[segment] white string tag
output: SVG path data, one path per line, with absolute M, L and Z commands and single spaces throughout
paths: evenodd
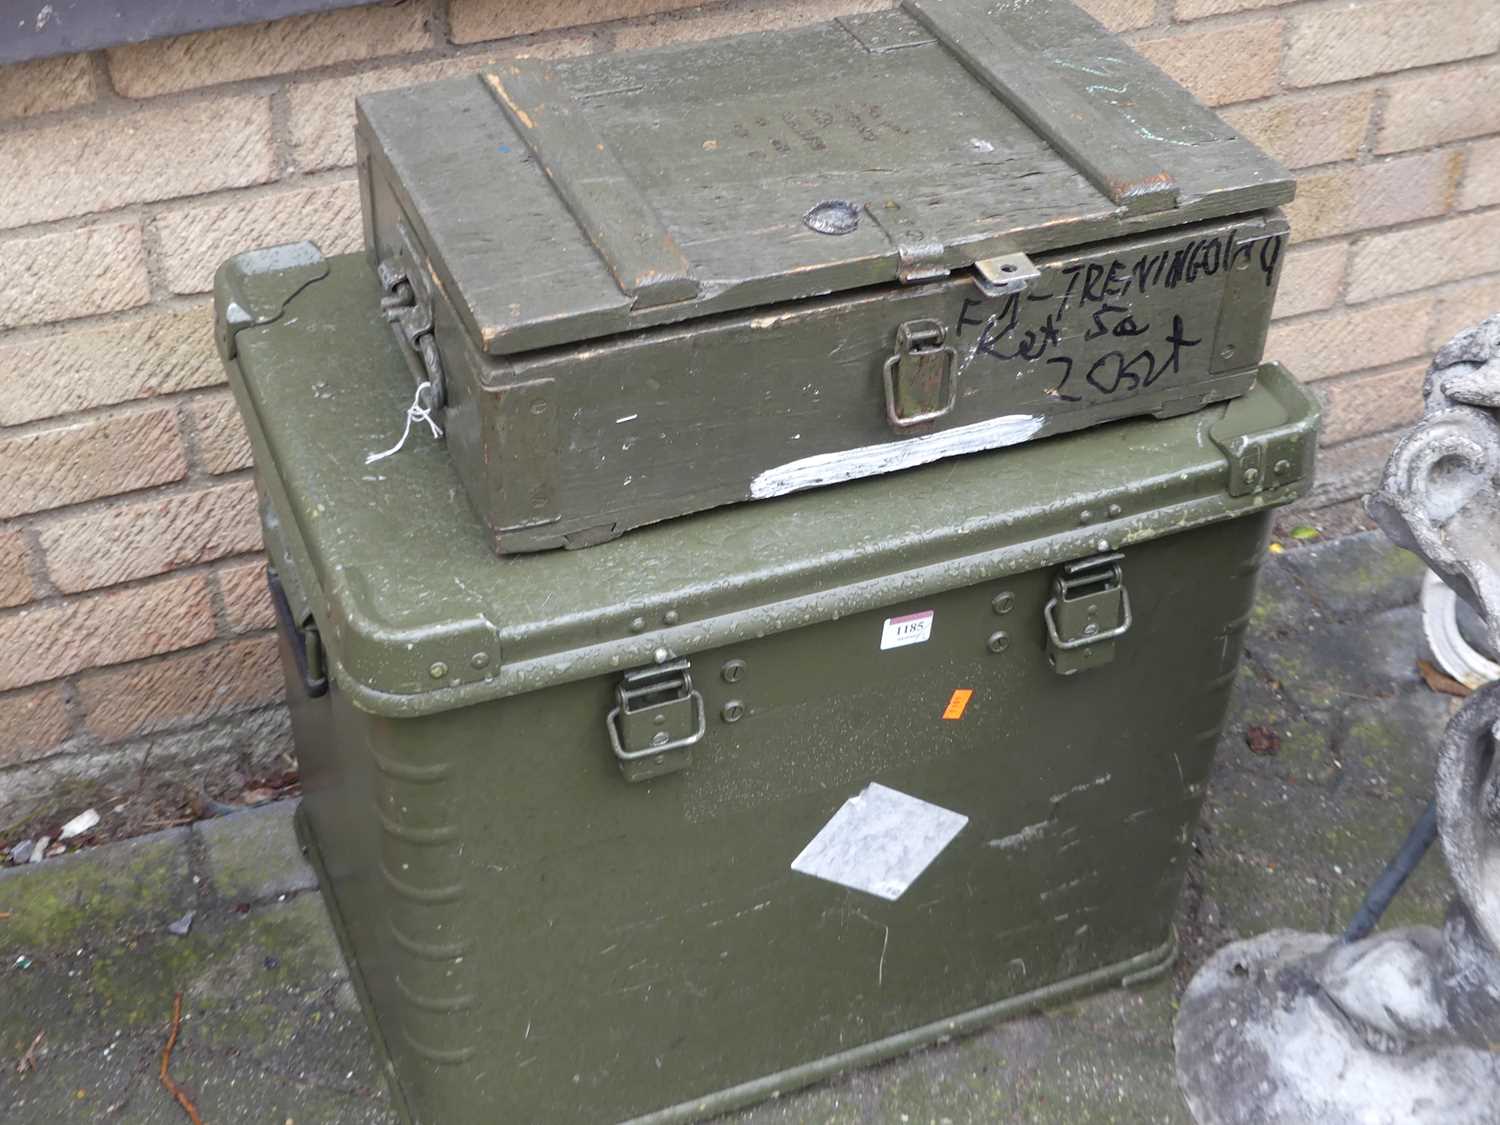
M 401 450 L 406 442 L 414 422 L 425 422 L 430 428 L 434 439 L 443 437 L 443 432 L 432 416 L 430 409 L 422 405 L 423 394 L 430 390 L 432 385 L 429 381 L 424 381 L 418 386 L 413 400 L 405 414 L 405 424 L 400 438 L 394 446 L 382 452 L 367 454 L 364 464 L 369 465 L 393 455 Z

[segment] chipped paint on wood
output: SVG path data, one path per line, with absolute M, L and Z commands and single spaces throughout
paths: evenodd
M 526 112 L 516 105 L 505 89 L 498 75 L 491 73 L 484 76 L 485 82 L 489 85 L 496 95 L 520 122 L 524 126 L 529 129 L 535 127 L 533 120 Z

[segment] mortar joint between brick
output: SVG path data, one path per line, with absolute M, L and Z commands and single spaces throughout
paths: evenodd
M 1349 239 L 1351 266 L 1355 257 L 1371 239 L 1387 235 L 1431 228 L 1460 219 L 1474 219 L 1493 215 L 1500 216 L 1500 204 L 1491 204 L 1455 214 L 1447 213 L 1415 219 L 1382 227 L 1346 232 L 1341 236 Z M 1359 302 L 1344 302 L 1349 308 L 1358 308 L 1384 300 L 1404 297 L 1409 298 L 1446 285 L 1462 284 L 1491 274 L 1483 274 L 1468 278 L 1455 278 L 1438 284 L 1400 293 L 1385 294 Z M 1308 243 L 1298 243 L 1298 247 L 1315 244 L 1324 240 L 1315 240 Z
M 45 564 L 45 553 L 38 529 L 29 521 L 16 527 L 26 548 L 26 566 L 32 589 L 32 598 L 21 606 L 8 608 L 20 608 L 62 596 L 60 592 L 52 582 Z
M 451 47 L 451 22 L 449 14 L 449 0 L 432 0 L 428 20 L 432 43 L 435 48 Z
M 142 415 L 169 406 L 174 398 L 191 392 L 184 391 L 115 403 L 108 403 L 75 411 L 62 415 L 34 419 L 0 427 L 0 442 L 52 431 L 66 429 L 76 425 L 112 420 L 134 415 Z M 14 518 L 35 513 L 19 513 Z M 41 509 L 47 511 L 56 509 Z
M 294 158 L 294 145 L 290 120 L 291 114 L 287 85 L 281 85 L 271 94 L 270 103 L 272 162 L 277 178 L 272 183 L 283 182 L 290 178 L 296 178 L 297 169 Z
M 1189 19 L 1177 18 L 1169 3 L 1168 8 L 1170 14 L 1165 27 L 1157 30 L 1166 30 L 1168 39 L 1202 32 L 1221 31 L 1255 24 L 1284 23 L 1283 9 L 1275 7 L 1243 8 L 1235 11 L 1216 13 Z M 1152 34 L 1154 24 L 1116 35 L 1129 41 L 1160 37 Z
M 107 122 L 111 120 L 152 111 L 170 111 L 184 106 L 256 96 L 268 98 L 284 76 L 268 76 L 168 93 L 146 98 L 132 99 L 110 92 L 108 97 L 54 111 L 0 121 L 0 137 L 10 134 L 37 131 L 88 121 Z
M 235 634 L 229 615 L 227 600 L 224 595 L 221 573 L 222 565 L 214 565 L 210 571 L 209 594 L 211 612 L 217 636 L 221 638 L 235 638 L 239 636 L 252 634 Z M 226 560 L 215 560 L 220 564 Z
M 59 745 L 66 745 L 76 739 L 88 739 L 92 737 L 88 731 L 86 723 L 86 710 L 75 679 L 70 676 L 56 682 L 63 695 L 64 709 L 69 725 L 69 734 Z
M 1390 100 L 1390 87 L 1388 83 L 1380 83 L 1375 90 L 1375 96 L 1365 134 L 1357 154 L 1357 159 L 1368 162 L 1377 154 L 1379 146 L 1379 136 L 1384 126 L 1385 116 Z
M 185 295 L 173 294 L 144 305 L 98 313 L 89 313 L 65 319 L 16 327 L 5 331 L 0 340 L 0 345 L 7 346 L 40 342 L 52 337 L 62 337 L 74 331 L 100 329 L 115 324 L 125 324 L 132 321 L 145 321 L 164 313 L 186 312 L 195 309 L 201 310 L 205 316 L 210 316 L 211 300 L 206 294 Z
M 1480 64 L 1488 65 L 1489 56 L 1444 61 L 1395 71 L 1337 79 L 1332 81 L 1302 86 L 1287 85 L 1281 73 L 1277 89 L 1270 93 L 1214 106 L 1215 112 L 1264 105 L 1271 102 L 1309 100 L 1328 95 L 1362 92 L 1366 90 L 1381 90 L 1408 80 L 1415 81 L 1446 72 L 1461 73 Z M 1150 28 L 1122 36 L 1129 42 L 1156 37 L 1146 33 Z M 1178 24 L 1173 26 L 1191 28 L 1206 21 L 1195 20 L 1188 24 Z M 1281 60 L 1285 59 L 1284 43 Z
M 201 480 L 186 476 L 177 480 L 112 494 L 12 517 L 12 522 L 40 531 L 57 524 L 104 514 L 128 504 L 172 499 L 179 496 L 203 492 L 253 479 L 253 468 L 231 470 L 217 475 L 205 475 Z
M 112 80 L 104 51 L 97 50 L 88 52 L 88 63 L 94 95 L 91 104 L 111 105 L 120 100 Z
M 143 214 L 141 221 L 141 236 L 145 251 L 145 265 L 152 306 L 173 295 L 166 278 L 165 253 L 156 224 L 156 218 L 154 213 Z
M 192 563 L 160 573 L 126 579 L 106 586 L 67 594 L 55 591 L 26 603 L 0 610 L 0 621 L 67 603 L 93 600 L 151 585 L 198 576 L 205 578 L 205 587 L 211 590 L 213 584 L 211 571 L 218 559 Z M 47 680 L 36 681 L 32 684 L 17 685 L 23 688 L 78 675 L 81 672 L 67 672 Z M 137 661 L 127 660 L 111 664 L 95 665 L 80 671 L 90 671 L 106 667 L 117 667 Z M 189 646 L 183 649 L 174 649 L 169 652 L 181 652 L 197 646 Z M 234 634 L 235 639 L 250 634 Z
M 198 432 L 197 420 L 190 408 L 189 395 L 172 395 L 179 437 L 183 445 L 188 472 L 184 482 L 203 486 L 218 479 L 203 466 L 204 459 Z
M 130 203 L 109 210 L 92 212 L 49 220 L 40 220 L 0 230 L 0 252 L 4 251 L 9 243 L 38 239 L 54 235 L 78 232 L 95 227 L 134 222 L 139 225 L 142 218 L 142 204 Z
M 1342 441 L 1319 446 L 1319 452 L 1334 453 L 1363 442 L 1376 442 L 1384 439 L 1392 442 L 1407 432 L 1409 426 L 1401 425 L 1380 431 L 1356 435 Z M 1384 462 L 1384 455 L 1380 460 Z
M 230 202 L 250 202 L 268 197 L 321 187 L 329 187 L 357 180 L 356 169 L 351 166 L 290 174 L 283 178 L 259 184 L 217 189 L 197 195 L 176 197 L 154 202 L 150 205 L 153 222 L 168 213 L 175 214 Z M 179 296 L 196 296 L 193 294 L 175 294 Z

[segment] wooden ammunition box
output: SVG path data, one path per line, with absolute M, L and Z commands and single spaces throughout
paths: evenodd
M 1029 441 L 1132 415 L 1175 416 L 1246 392 L 1259 366 L 1287 230 L 1276 209 L 1294 194 L 1290 175 L 1067 0 L 905 0 L 902 8 L 811 27 L 675 48 L 552 61 L 516 59 L 474 76 L 360 98 L 357 130 L 373 308 L 382 302 L 470 498 L 501 553 L 600 543 L 641 524 Z

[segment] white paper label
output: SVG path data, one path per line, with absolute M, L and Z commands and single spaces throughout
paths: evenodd
M 968 822 L 968 817 L 873 782 L 858 795 L 847 800 L 790 865 L 792 870 L 893 901 L 898 900 Z
M 891 618 L 884 621 L 881 637 L 880 650 L 884 650 L 916 644 L 925 643 L 931 636 L 934 612 L 930 610 L 922 612 Z

